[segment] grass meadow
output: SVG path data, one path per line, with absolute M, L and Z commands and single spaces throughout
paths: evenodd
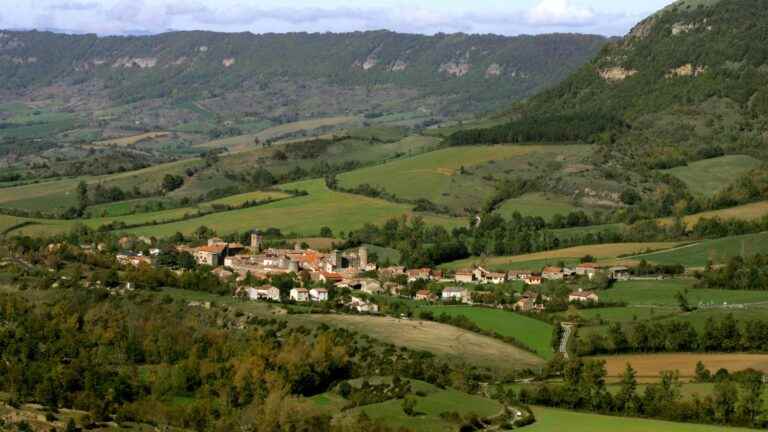
M 761 162 L 753 157 L 744 155 L 729 155 L 690 163 L 685 166 L 673 168 L 665 171 L 683 181 L 693 193 L 705 196 L 713 195 L 747 172 L 760 166 Z

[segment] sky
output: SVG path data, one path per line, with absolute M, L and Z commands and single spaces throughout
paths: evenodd
M 456 32 L 511 35 L 562 32 L 586 33 L 619 36 L 625 34 L 634 24 L 655 11 L 673 2 L 672 0 L 170 0 L 0 0 L 0 29 L 51 29 L 81 33 L 96 33 L 101 35 L 155 33 L 172 30 L 205 30 L 229 32 L 275 33 L 292 32 L 341 32 L 384 29 L 401 32 L 427 34 Z

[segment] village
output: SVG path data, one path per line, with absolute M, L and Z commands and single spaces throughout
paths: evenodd
M 363 246 L 345 251 L 334 250 L 323 252 L 296 244 L 291 248 L 266 247 L 263 235 L 254 230 L 248 246 L 214 237 L 199 246 L 175 245 L 176 252 L 189 254 L 198 266 L 207 268 L 222 281 L 234 282 L 233 296 L 245 300 L 273 302 L 320 303 L 331 301 L 331 291 L 347 289 L 350 294 L 343 306 L 358 313 L 379 313 L 379 306 L 376 301 L 377 295 L 411 299 L 418 302 L 481 305 L 510 309 L 524 313 L 541 313 L 553 298 L 541 288 L 547 283 L 559 283 L 563 285 L 573 281 L 591 281 L 598 275 L 612 281 L 621 281 L 630 279 L 630 269 L 623 266 L 604 267 L 591 262 L 581 263 L 570 268 L 548 266 L 535 270 L 517 270 L 505 272 L 490 271 L 481 266 L 449 272 L 431 268 L 408 269 L 402 266 L 380 267 L 370 260 L 367 248 Z M 117 261 L 126 266 L 156 265 L 160 249 L 150 248 L 148 253 L 125 251 L 116 254 Z M 585 307 L 596 307 L 600 301 L 598 291 L 574 286 L 565 296 L 567 303 Z M 509 284 L 521 285 L 526 288 L 514 294 L 513 301 L 501 304 L 484 288 Z M 268 282 L 278 275 L 292 275 L 301 280 L 300 286 L 295 286 L 285 293 Z

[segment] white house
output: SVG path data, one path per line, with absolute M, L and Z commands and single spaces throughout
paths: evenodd
M 265 300 L 280 301 L 280 290 L 274 286 L 268 285 L 257 287 L 249 287 L 245 288 L 245 292 L 247 297 L 252 300 Z
M 312 301 L 318 302 L 327 301 L 328 299 L 328 290 L 324 288 L 314 288 L 309 291 L 309 296 Z
M 456 300 L 464 302 L 468 301 L 470 297 L 469 293 L 466 289 L 458 287 L 447 287 L 442 292 L 442 300 Z
M 289 297 L 292 300 L 298 302 L 307 302 L 309 299 L 309 291 L 303 288 L 294 288 L 290 290 Z

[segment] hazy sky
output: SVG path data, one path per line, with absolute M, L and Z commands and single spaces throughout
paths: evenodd
M 171 29 L 180 30 L 201 29 L 232 32 L 249 31 L 256 33 L 302 31 L 314 32 L 386 29 L 397 31 L 432 34 L 438 32 L 496 33 L 508 35 L 562 32 L 596 33 L 607 35 L 622 35 L 641 19 L 673 1 L 670 0 L 339 0 L 32 0 L 0 0 L 0 28 L 23 28 L 56 29 L 103 34 L 121 34 L 135 32 L 159 32 Z

